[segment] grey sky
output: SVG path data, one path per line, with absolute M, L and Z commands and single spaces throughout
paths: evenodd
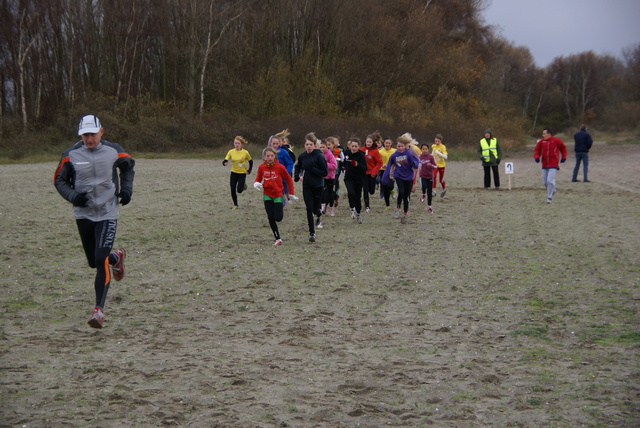
M 537 66 L 544 67 L 550 64 L 556 56 L 566 56 L 592 50 L 598 54 L 606 54 L 622 58 L 622 50 L 640 42 L 640 0 L 486 0 L 490 4 L 482 14 L 487 24 L 498 26 L 498 33 L 515 45 L 529 47 Z

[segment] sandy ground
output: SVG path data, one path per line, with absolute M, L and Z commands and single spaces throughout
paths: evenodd
M 552 205 L 546 205 L 538 167 L 529 153 L 511 153 L 506 160 L 514 165 L 510 191 L 502 166 L 502 191 L 484 191 L 480 162 L 449 162 L 446 172 L 449 193 L 434 201 L 435 214 L 430 215 L 414 196 L 408 225 L 399 224 L 376 196 L 362 226 L 350 219 L 343 197 L 335 217 L 327 216 L 315 244 L 309 243 L 302 200 L 287 205 L 281 230 L 285 244 L 274 249 L 259 193 L 251 188 L 240 196 L 240 210 L 231 210 L 227 170 L 216 160 L 138 160 L 134 200 L 122 210 L 116 242 L 128 250 L 126 278 L 112 285 L 107 302 L 105 329 L 95 330 L 86 325 L 93 302 L 92 272 L 86 265 L 68 204 L 52 188 L 53 163 L 1 166 L 0 233 L 0 427 L 130 427 L 175 426 L 198 427 L 355 427 L 408 426 L 631 427 L 640 426 L 639 303 L 640 146 L 596 145 L 591 154 L 590 183 L 570 183 L 573 154 L 558 175 L 558 191 Z

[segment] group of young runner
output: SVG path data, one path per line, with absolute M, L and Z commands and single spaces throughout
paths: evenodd
M 360 225 L 363 221 L 363 213 L 371 212 L 371 196 L 379 192 L 379 197 L 385 201 L 385 210 L 391 209 L 391 197 L 397 199 L 393 218 L 399 218 L 402 224 L 407 223 L 411 193 L 415 192 L 419 177 L 421 192 L 420 202 L 427 202 L 427 211 L 433 214 L 432 199 L 436 194 L 437 182 L 441 187 L 440 197 L 444 197 L 447 191 L 444 175 L 448 154 L 441 135 L 436 135 L 430 151 L 429 145 L 425 143 L 419 145 L 409 132 L 397 138 L 395 147 L 392 138 L 383 138 L 378 131 L 367 136 L 363 145 L 359 138 L 351 137 L 343 149 L 338 138 L 334 136 L 321 140 L 313 133 L 306 134 L 304 142 L 304 151 L 296 157 L 289 143 L 288 130 L 283 131 L 270 137 L 267 146 L 262 152 L 262 162 L 258 168 L 253 188 L 261 191 L 268 220 L 274 236 L 274 246 L 282 245 L 277 223 L 283 220 L 284 207 L 289 200 L 298 199 L 295 195 L 294 182 L 302 182 L 303 199 L 305 203 L 310 242 L 316 242 L 316 229 L 323 229 L 322 215 L 334 216 L 340 199 L 340 176 L 343 175 L 351 217 Z M 224 167 L 232 161 L 230 184 L 234 210 L 238 207 L 238 195 L 247 189 L 246 176 L 252 172 L 253 162 L 250 154 L 244 147 L 248 142 L 238 135 L 234 140 L 234 148 L 227 153 L 223 162 Z

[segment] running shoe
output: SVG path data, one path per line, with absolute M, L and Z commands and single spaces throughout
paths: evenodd
M 236 205 L 235 204 L 232 208 L 232 210 L 238 209 L 238 206 Z
M 401 210 L 397 208 L 394 213 L 394 218 L 400 218 L 401 212 Z
M 116 262 L 112 267 L 112 272 L 114 280 L 119 281 L 124 277 L 125 271 L 124 265 L 124 261 L 126 254 L 125 248 L 120 248 L 113 251 L 113 253 L 117 256 L 118 260 Z
M 316 228 L 321 229 L 323 229 L 323 225 L 320 219 L 318 217 L 318 219 L 316 223 Z
M 433 214 L 434 212 L 433 208 L 430 206 L 429 206 L 427 210 L 429 213 Z
M 370 213 L 371 211 L 370 207 L 366 207 L 365 211 L 366 213 Z
M 440 195 L 440 196 L 442 199 L 445 195 L 447 191 L 447 188 L 443 189 Z
M 316 240 L 316 236 L 313 232 L 311 235 L 310 233 L 309 241 L 311 242 L 315 242 Z
M 278 246 L 282 245 L 283 242 L 282 239 L 276 239 L 273 245 L 274 246 Z
M 326 204 L 322 203 L 324 204 L 321 204 L 321 210 L 322 214 L 326 214 Z
M 355 208 L 352 208 L 350 213 L 351 219 L 355 219 L 357 214 L 355 210 Z
M 385 209 L 385 211 L 388 211 L 390 208 L 390 206 L 386 206 Z
M 420 202 L 423 203 L 426 197 L 426 194 L 422 194 L 421 199 L 420 197 Z
M 362 214 L 357 214 L 357 222 L 358 224 L 362 224 L 363 223 L 363 219 Z
M 299 199 L 298 197 L 292 194 L 290 194 L 290 200 L 291 200 L 295 201 Z
M 408 220 L 407 215 L 408 214 L 402 214 L 400 218 L 401 222 L 401 224 L 406 224 Z
M 552 202 L 552 198 L 548 198 L 547 200 L 547 204 L 551 204 Z
M 435 189 L 432 191 L 432 195 L 433 197 L 437 196 L 437 193 Z
M 93 328 L 100 329 L 103 327 L 104 317 L 103 311 L 99 308 L 95 307 L 93 311 L 90 319 L 88 322 L 89 326 Z
M 330 211 L 329 209 L 330 215 L 331 217 L 335 216 L 335 207 L 330 207 Z

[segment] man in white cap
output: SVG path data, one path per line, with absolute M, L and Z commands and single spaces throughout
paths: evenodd
M 98 118 L 92 114 L 83 117 L 78 126 L 78 134 L 82 139 L 64 151 L 54 175 L 54 183 L 57 190 L 63 198 L 73 204 L 73 212 L 89 266 L 97 270 L 94 283 L 96 302 L 88 324 L 94 328 L 102 328 L 104 320 L 104 306 L 111 278 L 120 281 L 124 275 L 124 260 L 127 252 L 122 248 L 112 251 L 119 213 L 118 204 L 126 205 L 131 201 L 135 162 L 120 145 L 102 139 L 104 131 Z

